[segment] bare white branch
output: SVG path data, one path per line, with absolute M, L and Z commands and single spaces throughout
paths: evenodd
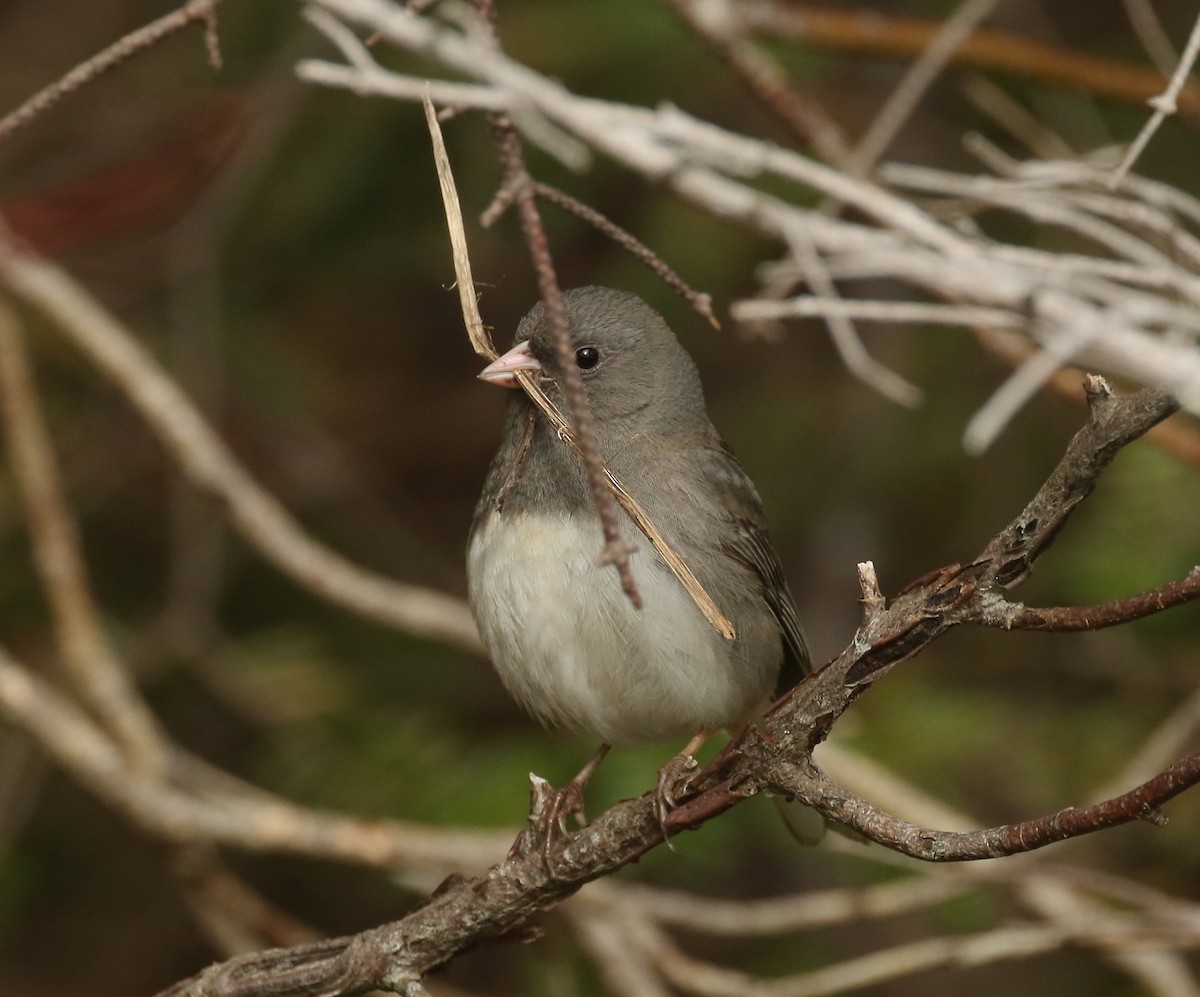
M 789 249 L 800 281 L 814 272 L 796 257 L 795 246 L 807 241 L 831 279 L 892 277 L 947 304 L 1005 316 L 1006 327 L 1024 317 L 1024 335 L 1044 348 L 1061 334 L 1081 344 L 1075 359 L 1089 367 L 1172 389 L 1192 411 L 1200 411 L 1200 352 L 1185 339 L 1165 334 L 1200 329 L 1194 305 L 1200 304 L 1200 252 L 1192 235 L 1178 232 L 1169 213 L 1184 213 L 1185 195 L 1166 195 L 1151 182 L 1129 176 L 1121 185 L 1123 204 L 1097 199 L 1096 168 L 1076 163 L 1074 175 L 1021 168 L 1009 177 L 969 177 L 910 167 L 884 167 L 885 179 L 933 194 L 965 213 L 983 208 L 1015 214 L 1083 236 L 1096 247 L 1094 253 L 1064 253 L 994 242 L 977 230 L 942 220 L 888 189 L 830 169 L 795 152 L 710 125 L 669 106 L 648 109 L 585 98 L 509 59 L 465 30 L 410 14 L 385 0 L 313 0 L 318 7 L 379 33 L 387 40 L 475 80 L 539 118 L 714 215 L 775 239 Z M 761 192 L 751 181 L 770 174 L 853 207 L 870 225 L 831 216 Z M 357 77 L 365 90 L 374 89 L 376 73 Z M 825 305 L 822 317 L 832 321 L 838 309 Z M 843 349 L 851 363 L 856 353 Z
M 1113 188 L 1118 186 L 1141 155 L 1150 140 L 1166 118 L 1177 112 L 1177 99 L 1200 53 L 1200 16 L 1198 16 L 1179 61 L 1165 91 L 1149 101 L 1154 111 L 1128 149 L 1121 162 L 1108 179 L 1108 187 Z

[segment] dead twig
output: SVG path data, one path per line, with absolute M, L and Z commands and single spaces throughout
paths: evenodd
M 0 299 L 0 395 L 10 458 L 22 497 L 43 589 L 53 611 L 59 649 L 64 667 L 81 697 L 118 739 L 133 766 L 155 774 L 163 771 L 165 747 L 159 725 L 136 691 L 126 668 L 118 661 L 104 633 L 91 593 L 76 524 L 64 498 L 52 444 L 45 426 L 15 313 Z
M 185 5 L 126 35 L 110 46 L 75 67 L 66 74 L 26 100 L 22 105 L 0 118 L 0 140 L 30 122 L 61 99 L 119 65 L 132 56 L 153 46 L 166 37 L 196 23 L 204 24 L 206 52 L 214 69 L 220 68 L 220 59 L 216 30 L 216 8 L 222 0 L 190 0 Z

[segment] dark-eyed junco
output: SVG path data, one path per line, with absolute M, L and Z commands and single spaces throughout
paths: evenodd
M 661 316 L 634 294 L 587 286 L 563 293 L 575 356 L 593 416 L 598 451 L 737 630 L 732 641 L 718 634 L 647 539 L 623 516 L 623 536 L 638 543 L 630 565 L 645 606 L 635 610 L 612 567 L 599 565 L 603 536 L 581 462 L 522 391 L 513 392 L 501 446 L 490 468 L 472 525 L 467 558 L 470 603 L 479 631 L 504 684 L 521 705 L 545 723 L 591 732 L 609 746 L 684 739 L 745 723 L 769 702 L 784 664 L 807 671 L 809 656 L 778 558 L 767 535 L 761 502 L 752 482 L 709 421 L 696 367 Z M 566 415 L 555 351 L 543 306 L 539 302 L 517 327 L 516 345 L 478 375 L 488 383 L 517 388 L 514 370 L 534 371 L 546 393 Z

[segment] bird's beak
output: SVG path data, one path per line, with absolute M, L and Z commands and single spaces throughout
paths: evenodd
M 541 364 L 531 352 L 529 341 L 525 340 L 519 343 L 487 366 L 478 374 L 478 378 L 488 383 L 507 388 L 518 388 L 519 383 L 515 375 L 517 371 L 537 372 L 542 369 Z

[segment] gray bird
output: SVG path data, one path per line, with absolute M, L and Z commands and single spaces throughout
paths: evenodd
M 623 518 L 623 535 L 639 544 L 630 564 L 645 607 L 634 609 L 612 567 L 598 564 L 603 537 L 582 464 L 521 390 L 512 393 L 503 439 L 488 474 L 470 532 L 467 560 L 470 605 L 485 646 L 507 690 L 542 723 L 590 732 L 603 741 L 602 749 L 572 783 L 579 790 L 609 746 L 692 739 L 680 759 L 694 767 L 690 754 L 710 731 L 739 726 L 758 715 L 770 700 L 785 667 L 795 682 L 809 667 L 809 655 L 780 563 L 767 535 L 761 502 L 753 483 L 709 421 L 696 366 L 661 316 L 633 293 L 587 286 L 563 294 L 577 364 L 593 415 L 595 442 L 608 467 L 624 483 L 737 631 L 732 641 L 716 632 L 648 540 Z M 551 331 L 540 302 L 520 323 L 514 347 L 479 373 L 488 383 L 517 388 L 514 371 L 531 371 L 562 412 L 567 412 Z M 671 783 L 681 772 L 666 768 L 659 791 L 672 806 Z

